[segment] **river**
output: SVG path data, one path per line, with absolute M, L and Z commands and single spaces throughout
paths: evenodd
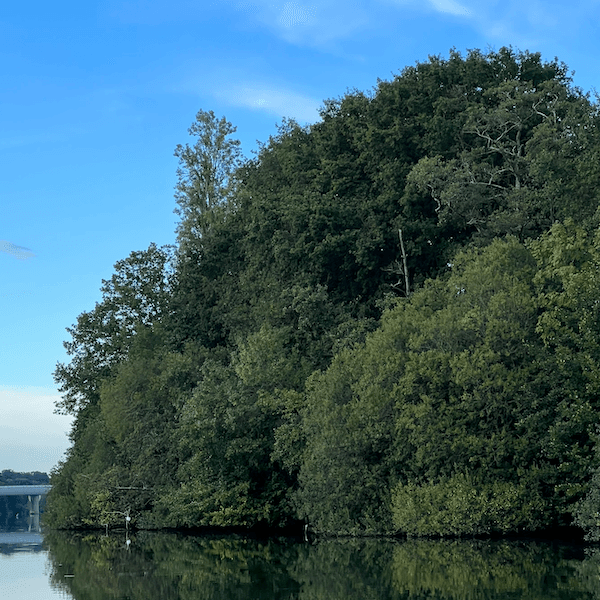
M 237 536 L 193 536 L 174 533 L 144 532 L 128 535 L 123 531 L 108 534 L 48 532 L 43 535 L 0 535 L 0 597 L 4 600 L 47 600 L 56 598 L 83 600 L 251 600 L 399 600 L 600 599 L 600 550 L 577 545 L 536 541 L 461 541 L 356 539 L 319 541 L 311 544 L 283 538 L 260 539 Z

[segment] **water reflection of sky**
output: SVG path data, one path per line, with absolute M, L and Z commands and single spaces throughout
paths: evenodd
M 43 537 L 41 533 L 24 531 L 16 531 L 10 532 L 0 531 L 0 554 L 9 554 L 23 550 L 31 552 L 40 551 L 42 550 Z
M 63 600 L 72 599 L 71 595 L 64 591 L 51 588 L 48 572 L 48 553 L 44 551 L 32 551 L 35 545 L 30 550 L 22 546 L 20 550 L 8 554 L 0 553 L 0 597 L 4 600 L 50 600 L 59 599 Z

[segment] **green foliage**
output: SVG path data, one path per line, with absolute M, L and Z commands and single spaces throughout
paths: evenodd
M 543 498 L 537 497 L 532 498 L 525 485 L 499 481 L 481 484 L 467 474 L 458 474 L 442 481 L 425 483 L 420 485 L 414 483 L 398 484 L 392 492 L 392 513 L 395 527 L 410 536 L 474 535 L 495 532 L 505 533 L 525 528 L 532 529 L 539 521 L 539 517 L 546 507 Z
M 299 478 L 300 487 L 295 496 L 295 502 L 300 516 L 308 520 L 316 531 L 353 534 L 363 531 L 375 532 L 392 531 L 389 514 L 382 504 L 382 496 L 388 488 L 388 464 L 385 456 L 392 442 L 391 402 L 389 396 L 366 383 L 372 375 L 358 353 L 343 351 L 335 357 L 331 367 L 324 373 L 313 376 L 309 382 L 306 406 L 301 412 L 306 445 L 302 457 Z M 358 379 L 367 384 L 365 401 L 354 396 L 352 383 Z
M 473 250 L 457 255 L 447 278 L 435 280 L 385 313 L 379 330 L 369 336 L 363 346 L 338 354 L 327 371 L 313 379 L 304 419 L 306 444 L 297 499 L 300 512 L 319 530 L 338 531 L 368 530 L 371 515 L 377 515 L 378 529 L 386 531 L 391 489 L 397 528 L 409 533 L 476 533 L 487 530 L 535 529 L 558 522 L 567 522 L 574 503 L 586 487 L 593 458 L 593 428 L 598 408 L 595 389 L 569 365 L 569 373 L 561 372 L 565 351 L 545 344 L 542 328 L 548 308 L 546 294 L 540 292 L 537 282 L 544 267 L 517 239 L 496 240 L 484 250 Z M 560 227 L 545 239 L 545 248 L 562 246 Z M 569 323 L 569 313 L 552 322 L 563 327 Z M 424 512 L 415 523 L 410 509 Z M 496 508 L 504 502 L 511 509 L 507 514 Z M 461 499 L 448 505 L 448 495 Z M 470 472 L 474 482 L 462 480 Z
M 182 407 L 179 440 L 188 459 L 181 465 L 179 472 L 180 487 L 166 493 L 160 502 L 168 523 L 179 526 L 208 525 L 227 526 L 284 525 L 289 515 L 285 500 L 290 482 L 284 472 L 271 462 L 274 441 L 273 432 L 279 421 L 278 408 L 243 382 L 243 376 L 247 376 L 256 365 L 250 349 L 244 348 L 235 369 L 214 360 L 207 361 L 202 368 L 200 381 L 193 394 Z M 267 390 L 275 383 L 264 379 L 257 384 L 266 384 Z
M 216 525 L 273 526 L 304 518 L 315 531 L 338 533 L 405 531 L 412 534 L 500 532 L 570 523 L 576 505 L 583 520 L 596 504 L 596 432 L 600 393 L 599 237 L 596 232 L 600 183 L 598 109 L 571 81 L 563 64 L 542 61 L 540 55 L 503 48 L 497 52 L 451 53 L 407 68 L 369 94 L 356 91 L 324 102 L 319 123 L 304 127 L 286 120 L 251 160 L 242 161 L 233 124 L 201 110 L 189 131 L 196 143 L 177 147 L 178 249 L 151 247 L 117 263 L 112 280 L 103 282 L 102 300 L 70 329 L 69 364 L 58 364 L 54 375 L 63 395 L 58 409 L 74 414 L 73 446 L 54 474 L 48 517 L 53 526 L 96 524 L 128 513 L 139 527 Z M 565 217 L 577 213 L 578 227 Z
M 557 219 L 567 218 L 577 202 L 576 210 L 582 220 L 591 219 L 597 204 L 596 193 L 578 197 L 577 201 L 565 195 L 573 178 L 573 171 L 569 172 L 571 161 L 587 160 L 585 146 L 589 131 L 581 124 L 589 118 L 590 106 L 586 98 L 555 79 L 539 83 L 511 78 L 483 91 L 480 101 L 472 103 L 463 113 L 466 117 L 461 131 L 462 151 L 450 158 L 439 155 L 427 155 L 418 162 L 407 177 L 407 194 L 428 194 L 435 203 L 435 213 L 438 225 L 458 239 L 466 240 L 472 237 L 481 242 L 509 232 L 522 240 L 539 235 Z
M 101 383 L 118 363 L 124 359 L 134 336 L 140 326 L 144 327 L 159 322 L 164 317 L 170 289 L 171 262 L 173 258 L 173 248 L 169 246 L 158 248 L 152 243 L 147 250 L 131 253 L 129 257 L 115 263 L 115 272 L 110 280 L 103 280 L 101 288 L 102 299 L 92 311 L 82 313 L 77 320 L 77 324 L 67 328 L 72 340 L 64 343 L 67 353 L 72 358 L 68 364 L 58 363 L 54 373 L 54 379 L 63 397 L 56 407 L 62 412 L 75 414 L 88 404 L 97 402 Z
M 536 279 L 545 311 L 538 321 L 538 331 L 544 342 L 557 356 L 555 378 L 559 380 L 563 397 L 561 403 L 559 417 L 552 428 L 548 454 L 559 457 L 565 481 L 562 485 L 563 493 L 569 501 L 580 499 L 574 510 L 575 522 L 586 531 L 589 539 L 599 540 L 598 513 L 600 506 L 597 450 L 593 452 L 598 434 L 598 408 L 600 353 L 600 313 L 597 305 L 600 288 L 597 275 L 600 264 L 600 238 L 597 231 L 593 237 L 570 221 L 554 226 L 549 234 L 544 236 L 532 246 L 541 267 Z M 573 480 L 581 479 L 591 471 L 593 475 L 588 486 L 576 485 Z
M 338 354 L 327 372 L 313 379 L 305 415 L 307 448 L 300 476 L 302 487 L 298 495 L 300 510 L 317 528 L 331 531 L 375 527 L 379 530 L 391 530 L 388 495 L 393 479 L 415 475 L 435 477 L 463 466 L 499 473 L 514 464 L 516 436 L 513 432 L 519 408 L 512 399 L 527 376 L 528 366 L 519 367 L 516 352 L 524 335 L 531 335 L 535 326 L 535 309 L 531 295 L 532 258 L 516 241 L 497 242 L 480 256 L 475 252 L 458 257 L 449 280 L 434 282 L 385 314 L 380 329 L 369 337 L 364 346 Z M 530 362 L 529 352 L 522 350 L 524 362 Z
M 600 541 L 600 470 L 596 469 L 590 482 L 588 491 L 584 498 L 579 501 L 575 508 L 575 524 L 583 529 L 586 533 L 586 540 L 596 542 Z
M 163 350 L 162 338 L 155 329 L 138 330 L 126 359 L 115 368 L 112 378 L 103 380 L 98 403 L 79 412 L 72 435 L 74 445 L 52 476 L 52 490 L 47 522 L 52 526 L 98 525 L 122 521 L 122 515 L 127 513 L 136 525 L 155 526 L 156 522 L 151 515 L 156 500 L 166 487 L 174 487 L 179 461 L 177 430 L 179 421 L 178 413 L 186 397 L 195 385 L 207 353 L 189 344 L 183 353 L 170 353 Z
M 80 527 L 90 520 L 92 513 L 92 503 L 97 492 L 95 482 L 102 477 L 104 472 L 111 467 L 117 458 L 114 446 L 109 437 L 98 406 L 92 405 L 81 409 L 77 415 L 71 436 L 74 444 L 67 452 L 65 457 L 50 474 L 50 482 L 52 486 L 47 498 L 47 509 L 44 518 L 45 524 L 52 528 L 75 528 Z

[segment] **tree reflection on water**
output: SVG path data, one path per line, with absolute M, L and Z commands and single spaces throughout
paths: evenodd
M 173 533 L 139 532 L 127 539 L 125 533 L 108 535 L 50 532 L 45 535 L 45 544 L 49 551 L 52 585 L 68 592 L 77 600 L 105 600 L 109 598 L 207 600 L 293 599 L 304 600 L 413 599 L 492 600 L 502 598 L 553 599 L 600 598 L 600 554 L 573 546 L 534 542 L 351 539 L 321 541 L 312 545 L 285 539 L 257 539 L 240 537 L 192 536 Z

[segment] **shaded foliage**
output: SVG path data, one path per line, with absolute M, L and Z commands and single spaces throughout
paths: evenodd
M 504 47 L 498 51 L 452 52 L 406 68 L 368 94 L 356 90 L 324 102 L 318 123 L 304 127 L 286 119 L 251 159 L 242 162 L 233 124 L 201 110 L 189 131 L 194 143 L 177 146 L 178 249 L 151 247 L 115 264 L 115 275 L 101 286 L 102 300 L 68 329 L 70 363 L 57 365 L 55 377 L 63 395 L 58 409 L 75 414 L 72 448 L 54 473 L 48 518 L 56 527 L 113 523 L 127 513 L 137 527 L 220 525 L 279 527 L 303 519 L 317 532 L 346 533 L 470 534 L 570 524 L 574 511 L 593 515 L 598 413 L 598 192 L 600 188 L 598 107 L 573 85 L 565 65 Z

